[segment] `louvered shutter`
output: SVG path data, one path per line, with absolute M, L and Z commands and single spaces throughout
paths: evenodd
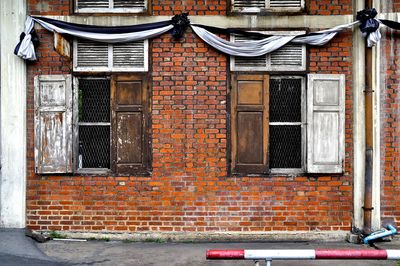
M 345 75 L 323 74 L 310 74 L 308 77 L 307 110 L 307 169 L 309 173 L 342 173 L 343 169 L 344 153 L 345 109 L 344 105 L 345 101 Z
M 232 6 L 232 11 L 245 12 L 259 12 L 264 10 L 275 11 L 300 11 L 304 6 L 304 0 L 231 0 Z
M 44 75 L 42 76 L 36 76 L 34 80 L 35 92 L 34 96 L 35 110 L 35 167 L 36 173 L 42 174 L 55 173 L 69 173 L 73 171 L 72 160 L 72 87 L 70 75 Z
M 254 57 L 231 57 L 231 70 L 234 71 L 302 71 L 306 70 L 306 46 L 299 44 L 287 44 L 276 51 L 262 56 Z M 250 39 L 248 37 L 242 36 L 232 36 L 231 40 L 235 42 L 245 42 Z M 288 31 L 284 33 L 280 32 L 277 34 L 287 35 Z M 276 34 L 275 32 L 270 35 Z M 299 32 L 294 33 L 298 34 Z
M 137 70 L 143 69 L 147 67 L 145 60 L 145 48 L 144 41 L 116 44 L 113 45 L 113 69 L 116 70 L 127 68 L 132 69 L 139 69 Z
M 299 8 L 299 9 L 303 7 L 303 1 L 301 0 L 269 0 L 269 7 L 272 8 L 281 8 L 283 9 L 288 8 L 286 9 L 295 8 Z
M 137 75 L 129 76 L 116 75 L 112 77 L 112 115 L 113 127 L 112 131 L 113 141 L 113 158 L 115 172 L 119 174 L 137 174 L 139 173 L 146 174 L 148 165 L 148 151 L 147 124 L 148 116 L 147 81 L 145 77 Z
M 232 75 L 231 106 L 231 126 L 232 154 L 231 169 L 233 173 L 255 174 L 266 173 L 268 169 L 267 151 L 268 149 L 268 131 L 269 133 L 268 120 L 269 99 L 268 95 L 269 85 L 269 79 L 267 75 Z
M 74 43 L 74 71 L 120 71 L 124 72 L 147 71 L 148 67 L 148 41 L 144 40 L 133 42 L 117 44 L 108 44 L 78 39 Z
M 109 0 L 77 0 L 76 2 L 76 6 L 78 10 L 88 8 L 86 9 L 95 8 L 109 8 Z
M 117 13 L 130 12 L 134 13 L 143 12 L 147 10 L 147 0 L 75 0 L 75 11 L 79 13 L 85 13 L 104 12 Z
M 306 52 L 305 45 L 295 44 L 286 44 L 286 45 L 275 51 L 270 54 L 269 57 L 270 62 L 269 65 L 271 71 L 300 71 L 306 69 Z

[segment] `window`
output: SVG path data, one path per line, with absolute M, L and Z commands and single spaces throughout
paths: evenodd
M 275 51 L 266 55 L 255 57 L 231 57 L 230 66 L 232 71 L 306 71 L 306 46 L 299 44 L 288 44 Z M 285 31 L 275 31 L 267 32 L 263 31 L 264 34 L 277 35 L 295 35 L 304 34 L 306 31 L 293 31 L 289 32 Z M 231 41 L 236 42 L 244 42 L 250 39 L 249 37 L 231 35 Z M 254 40 L 259 38 L 250 38 Z
M 112 75 L 111 78 L 83 77 L 75 79 L 75 110 L 74 122 L 77 126 L 75 138 L 75 150 L 77 161 L 76 172 L 94 172 L 98 173 L 111 171 L 118 174 L 145 174 L 148 170 L 148 141 L 147 127 L 148 121 L 147 94 L 147 86 L 146 75 Z
M 114 173 L 118 175 L 143 175 L 148 174 L 150 165 L 149 161 L 148 119 L 149 109 L 147 75 L 142 73 L 114 74 L 101 77 L 78 77 L 73 79 L 73 87 L 71 75 L 47 75 L 35 77 L 35 172 L 41 174 L 60 173 L 82 173 L 103 174 Z
M 304 164 L 305 138 L 305 81 L 303 77 L 297 76 L 271 76 L 270 80 L 269 133 L 270 131 L 269 142 L 269 166 L 272 172 L 295 172 L 295 169 L 302 172 Z
M 344 75 L 327 75 L 309 74 L 306 88 L 306 80 L 303 76 L 233 73 L 231 83 L 231 173 L 236 174 L 296 174 L 304 172 L 311 173 L 342 173 L 343 169 L 344 147 Z
M 141 13 L 147 11 L 148 1 L 146 0 L 94 0 L 96 1 L 90 0 L 75 0 L 75 12 L 80 13 Z
M 74 54 L 73 61 L 74 71 L 109 72 L 107 71 L 129 72 L 148 71 L 148 40 L 145 40 L 127 43 L 109 44 L 78 39 L 74 41 Z
M 304 0 L 231 0 L 231 10 L 234 12 L 252 13 L 267 12 L 298 12 L 304 9 Z

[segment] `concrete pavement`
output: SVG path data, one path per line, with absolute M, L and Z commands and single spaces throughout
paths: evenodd
M 373 249 L 365 245 L 357 245 L 344 242 L 274 242 L 244 243 L 160 243 L 142 242 L 138 243 L 115 241 L 98 241 L 76 242 L 50 241 L 43 244 L 38 244 L 38 247 L 49 256 L 61 262 L 65 262 L 75 265 L 172 265 L 176 266 L 191 265 L 197 266 L 204 265 L 254 265 L 253 261 L 210 261 L 205 259 L 206 249 L 311 249 L 320 248 L 343 249 Z M 343 266 L 353 265 L 360 266 L 397 265 L 397 262 L 393 261 L 353 260 L 354 261 L 336 260 L 326 261 L 318 260 L 309 260 L 305 261 L 273 261 L 271 265 L 275 266 L 294 265 L 298 266 L 309 265 Z M 400 241 L 391 242 L 391 249 L 400 248 Z M 265 265 L 264 261 L 261 265 Z
M 351 244 L 344 241 L 338 242 L 299 241 L 293 242 L 279 242 L 275 241 L 267 242 L 221 243 L 179 243 L 139 242 L 96 240 L 89 240 L 85 242 L 59 241 L 51 241 L 44 243 L 37 243 L 24 235 L 24 230 L 12 230 L 0 229 L 0 265 L 108 265 L 171 265 L 175 266 L 192 265 L 196 266 L 205 265 L 254 265 L 253 261 L 207 261 L 205 255 L 207 249 L 314 249 L 318 248 L 339 249 L 374 249 L 368 246 Z M 354 265 L 358 266 L 399 265 L 397 261 L 350 260 L 307 260 L 305 261 L 273 261 L 272 266 L 283 266 L 292 265 L 301 266 L 305 265 L 334 266 Z M 400 249 L 400 237 L 396 237 L 394 241 L 378 243 L 377 247 L 383 249 Z M 260 264 L 265 266 L 265 261 Z
M 35 242 L 31 239 L 25 236 L 25 229 L 0 229 L 0 265 L 14 266 L 27 265 L 37 266 L 42 265 L 61 265 L 58 262 L 50 258 L 38 248 Z

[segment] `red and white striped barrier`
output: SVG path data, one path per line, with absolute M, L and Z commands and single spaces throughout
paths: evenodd
M 323 249 L 309 250 L 303 249 L 305 250 L 208 250 L 206 256 L 207 259 L 220 260 L 265 260 L 269 261 L 276 260 L 302 260 L 333 259 L 340 259 L 349 260 L 353 259 L 376 260 L 400 260 L 400 250 L 335 250 Z

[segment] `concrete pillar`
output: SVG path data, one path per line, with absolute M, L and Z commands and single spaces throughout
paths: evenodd
M 363 210 L 362 210 L 364 199 L 365 158 L 365 130 L 364 126 L 365 118 L 365 109 L 364 94 L 363 92 L 365 88 L 365 40 L 356 26 L 353 32 L 353 147 L 354 151 L 353 168 L 353 194 L 354 210 L 353 225 L 360 229 L 363 227 Z M 365 0 L 353 0 L 353 7 L 354 13 L 365 8 Z
M 23 30 L 26 17 L 26 0 L 1 0 L 0 5 L 0 40 L 1 62 L 0 91 L 1 117 L 0 121 L 1 131 L 1 164 L 0 187 L 0 227 L 15 228 L 21 228 L 25 227 L 26 203 L 26 129 L 26 66 L 24 61 L 13 54 L 13 50 L 19 39 L 19 35 Z

